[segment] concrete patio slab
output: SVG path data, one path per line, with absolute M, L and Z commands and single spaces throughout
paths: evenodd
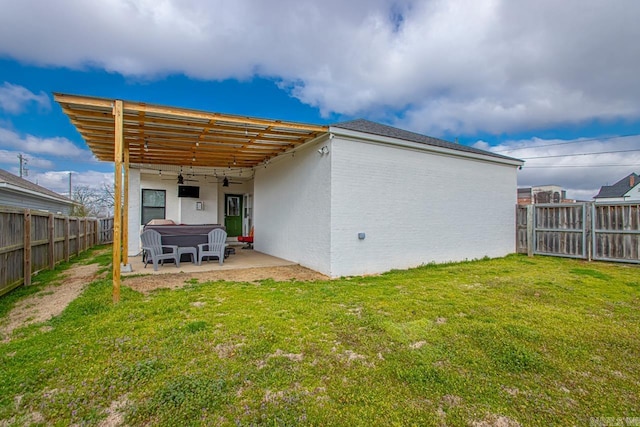
M 242 246 L 234 246 L 235 252 L 225 259 L 223 265 L 219 265 L 218 260 L 203 261 L 201 267 L 189 261 L 181 261 L 179 269 L 173 264 L 168 262 L 163 265 L 158 267 L 158 271 L 154 271 L 152 263 L 145 268 L 142 260 L 142 256 L 129 257 L 129 262 L 132 268 L 130 272 L 122 272 L 122 276 L 142 274 L 173 274 L 182 272 L 189 273 L 207 272 L 267 267 L 274 267 L 296 265 L 297 263 L 275 257 L 250 249 L 242 249 Z

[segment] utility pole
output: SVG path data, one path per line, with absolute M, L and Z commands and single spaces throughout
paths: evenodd
M 20 153 L 17 157 L 18 157 L 19 161 L 19 174 L 20 178 L 23 178 L 23 176 L 28 176 L 28 170 L 26 166 L 27 164 L 28 159 Z
M 72 199 L 72 172 L 69 172 L 69 199 Z

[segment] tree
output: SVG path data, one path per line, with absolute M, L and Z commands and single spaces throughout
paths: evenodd
M 74 187 L 72 194 L 72 199 L 78 203 L 72 210 L 71 215 L 81 217 L 105 217 L 111 215 L 113 208 L 113 191 L 110 192 L 106 184 L 101 188 L 96 188 L 85 185 L 79 185 Z

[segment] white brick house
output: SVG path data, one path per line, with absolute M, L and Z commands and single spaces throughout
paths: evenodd
M 516 173 L 522 161 L 363 120 L 332 125 L 328 132 L 290 152 L 284 153 L 253 169 L 253 178 L 235 187 L 224 187 L 219 183 L 207 186 L 200 197 L 207 209 L 197 213 L 194 200 L 177 199 L 175 182 L 161 181 L 158 173 L 148 173 L 132 170 L 130 185 L 130 209 L 129 234 L 134 237 L 140 233 L 140 188 L 167 188 L 167 217 L 185 223 L 224 223 L 225 193 L 246 194 L 253 198 L 251 218 L 255 227 L 255 250 L 292 261 L 333 277 L 379 273 L 393 269 L 402 269 L 429 263 L 502 256 L 515 251 Z M 139 253 L 139 242 L 130 238 L 129 254 Z M 203 185 L 204 177 L 194 177 L 197 185 Z
M 516 172 L 521 161 L 366 121 L 358 120 L 332 126 L 328 135 L 299 151 L 294 157 L 288 156 L 256 171 L 254 187 L 255 195 L 255 249 L 293 261 L 333 277 L 379 273 L 393 269 L 403 269 L 427 263 L 502 256 L 515 251 Z M 328 152 L 321 155 L 322 146 Z

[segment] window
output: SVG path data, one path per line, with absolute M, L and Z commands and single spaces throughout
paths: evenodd
M 236 196 L 229 196 L 227 199 L 227 209 L 226 216 L 231 216 L 235 217 L 240 216 L 240 197 Z
M 141 223 L 142 225 L 146 224 L 153 219 L 165 219 L 166 195 L 166 190 L 160 190 L 142 189 L 142 202 Z

